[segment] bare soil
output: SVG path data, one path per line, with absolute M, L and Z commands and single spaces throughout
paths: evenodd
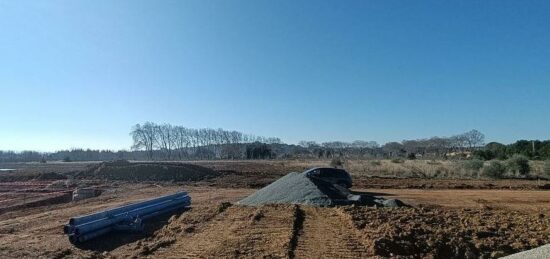
M 271 205 L 259 207 L 238 206 L 234 203 L 284 174 L 283 170 L 290 170 L 286 165 L 243 164 L 227 162 L 202 162 L 197 163 L 221 174 L 217 177 L 177 183 L 166 181 L 110 181 L 94 179 L 79 182 L 83 184 L 100 187 L 103 191 L 101 196 L 77 202 L 56 201 L 37 203 L 22 202 L 22 194 L 46 196 L 63 190 L 48 188 L 54 180 L 33 180 L 0 184 L 0 209 L 11 208 L 0 213 L 0 258 L 118 258 L 139 257 L 162 258 L 207 258 L 220 257 L 261 258 L 346 257 L 350 258 L 387 257 L 416 258 L 494 258 L 550 243 L 550 191 L 539 188 L 544 182 L 521 180 L 488 181 L 482 180 L 450 180 L 379 178 L 354 176 L 356 184 L 354 191 L 389 198 L 400 199 L 413 206 L 409 208 L 372 208 L 348 206 L 331 208 L 319 208 L 295 205 Z M 71 244 L 63 233 L 62 227 L 70 217 L 86 214 L 178 191 L 187 190 L 193 199 L 191 208 L 147 221 L 145 233 L 113 233 L 77 246 Z
M 23 208 L 0 215 L 0 257 L 110 257 L 125 258 L 133 256 L 158 258 L 235 257 L 255 258 L 260 257 L 273 257 L 277 258 L 330 256 L 337 257 L 370 257 L 398 255 L 413 257 L 461 257 L 472 255 L 490 257 L 524 250 L 550 242 L 549 215 L 550 191 L 468 190 L 418 190 L 388 189 L 372 190 L 376 195 L 397 197 L 415 203 L 413 208 L 381 209 L 358 207 L 320 208 L 292 205 L 265 206 L 257 208 L 232 205 L 236 201 L 252 193 L 254 189 L 148 184 L 124 184 L 98 197 L 83 201 L 29 208 Z M 144 234 L 116 233 L 84 244 L 78 247 L 71 244 L 62 232 L 62 227 L 70 217 L 89 213 L 135 201 L 174 192 L 183 189 L 187 190 L 193 198 L 193 207 L 187 211 L 180 211 L 170 219 L 170 214 L 147 224 L 147 230 Z M 508 203 L 509 197 L 515 197 L 519 203 Z M 533 197 L 537 197 L 535 201 L 522 203 L 518 201 L 528 201 Z M 489 201 L 482 204 L 479 200 Z
M 209 168 L 193 164 L 179 163 L 120 163 L 113 162 L 109 163 L 104 163 L 89 165 L 86 170 L 73 174 L 73 178 L 82 179 L 120 180 L 125 181 L 201 181 L 216 177 L 221 174 Z
M 440 178 L 407 177 L 408 174 L 395 174 L 391 175 L 383 174 L 370 174 L 364 171 L 363 164 L 369 164 L 364 161 L 349 161 L 350 167 L 348 170 L 353 176 L 354 184 L 355 188 L 398 189 L 512 189 L 527 190 L 550 189 L 550 181 L 542 179 L 538 180 L 518 179 L 502 179 L 498 180 L 490 179 L 478 179 L 467 177 L 460 178 L 456 175 Z M 191 161 L 190 163 L 205 167 L 221 173 L 221 175 L 208 181 L 209 185 L 224 187 L 257 188 L 263 187 L 267 185 L 290 172 L 301 172 L 312 167 L 325 166 L 329 166 L 330 161 L 319 160 L 309 161 L 294 160 L 286 161 L 279 161 L 261 160 L 259 161 Z M 424 161 L 409 161 L 407 162 L 422 164 L 427 163 Z M 384 162 L 392 164 L 387 161 Z

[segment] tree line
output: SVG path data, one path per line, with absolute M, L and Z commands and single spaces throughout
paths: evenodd
M 520 140 L 510 145 L 506 145 L 496 142 L 491 142 L 486 145 L 483 149 L 478 150 L 474 152 L 474 156 L 479 159 L 488 160 L 496 159 L 503 160 L 511 158 L 516 155 L 520 155 L 533 160 L 546 160 L 550 159 L 550 140 L 543 141 L 537 140 Z
M 332 141 L 319 143 L 314 141 L 300 141 L 297 145 L 285 144 L 279 138 L 271 137 L 263 137 L 230 130 L 205 128 L 197 129 L 168 124 L 157 124 L 150 121 L 132 126 L 130 133 L 133 143 L 130 151 L 126 150 L 117 151 L 81 149 L 63 150 L 51 153 L 42 153 L 34 151 L 15 152 L 11 151 L 0 151 L 0 162 L 24 162 L 57 160 L 68 161 L 100 161 L 124 159 L 129 160 L 201 160 L 224 159 L 323 159 L 339 157 L 354 159 L 373 159 L 396 158 L 453 159 L 476 158 L 486 160 L 499 159 L 504 160 L 519 154 L 531 159 L 538 159 L 545 160 L 550 159 L 550 140 L 543 141 L 537 140 L 520 140 L 512 144 L 507 145 L 495 142 L 485 144 L 485 135 L 477 130 L 473 130 L 448 137 L 435 137 L 397 142 L 390 142 L 380 145 L 376 141 L 358 140 L 350 142 L 340 141 Z
M 271 145 L 276 144 L 283 144 L 279 138 L 271 137 L 267 138 L 230 130 L 205 128 L 199 129 L 188 128 L 181 126 L 176 126 L 169 124 L 158 124 L 151 122 L 146 122 L 143 124 L 136 124 L 132 129 L 130 133 L 133 140 L 132 150 L 145 150 L 149 160 L 155 159 L 155 153 L 159 155 L 158 159 L 162 160 L 183 159 L 234 159 L 243 158 L 243 154 L 242 150 L 243 146 L 254 143 Z M 254 157 L 265 157 L 265 155 L 254 155 Z
M 335 156 L 345 156 L 359 158 L 381 158 L 404 157 L 415 158 L 419 157 L 442 158 L 447 158 L 451 156 L 456 156 L 467 155 L 483 146 L 485 138 L 484 134 L 475 129 L 467 132 L 449 137 L 433 137 L 425 139 L 408 140 L 404 140 L 400 142 L 389 142 L 381 146 L 376 141 L 370 141 L 358 140 L 351 142 L 335 141 L 319 143 L 312 141 L 300 141 L 299 145 L 309 150 L 312 156 L 315 155 L 319 158 L 331 158 Z

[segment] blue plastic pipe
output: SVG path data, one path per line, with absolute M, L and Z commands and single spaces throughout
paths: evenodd
M 147 215 L 147 214 L 166 209 L 173 209 L 171 208 L 178 205 L 187 206 L 190 204 L 190 199 L 187 195 L 187 197 L 172 200 L 168 200 L 153 204 L 151 204 L 128 211 L 122 212 L 116 215 L 109 216 L 109 217 L 90 222 L 80 225 L 74 227 L 74 234 L 80 235 L 88 233 L 115 224 L 125 221 L 132 221 L 133 218 L 140 217 Z
M 64 225 L 64 231 L 69 237 L 70 242 L 74 243 L 83 242 L 105 234 L 114 230 L 126 230 L 139 231 L 143 229 L 142 221 L 168 212 L 183 208 L 191 204 L 191 199 L 186 192 L 180 192 L 175 194 L 169 195 L 146 201 L 127 205 L 93 214 L 80 217 L 71 218 L 68 225 Z
M 101 212 L 79 217 L 72 218 L 68 221 L 70 225 L 80 225 L 89 222 L 108 217 L 110 215 L 115 215 L 120 213 L 126 211 L 145 206 L 151 204 L 156 203 L 167 200 L 175 199 L 175 198 L 187 196 L 187 192 L 178 192 L 180 193 L 173 194 L 146 201 L 127 205 L 113 209 L 107 210 Z

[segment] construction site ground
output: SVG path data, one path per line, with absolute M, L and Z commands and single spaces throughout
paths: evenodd
M 253 170 L 230 163 L 226 167 L 217 163 L 209 166 L 212 170 L 223 173 L 217 177 L 193 182 L 141 182 L 131 181 L 83 180 L 104 190 L 100 196 L 76 202 L 67 199 L 63 189 L 47 187 L 59 179 L 2 182 L 0 200 L 0 258 L 42 258 L 126 258 L 130 257 L 171 258 L 360 258 L 370 257 L 494 258 L 550 243 L 550 191 L 544 188 L 546 181 L 507 180 L 498 181 L 410 179 L 360 178 L 352 191 L 390 198 L 397 198 L 412 206 L 408 208 L 372 208 L 353 206 L 319 208 L 300 205 L 268 205 L 260 207 L 241 206 L 235 203 L 285 173 L 280 172 L 260 171 L 263 165 Z M 61 227 L 72 217 L 95 212 L 133 202 L 179 191 L 187 190 L 193 199 L 191 208 L 148 221 L 144 233 L 113 233 L 80 245 L 70 244 Z M 59 173 L 70 174 L 71 169 Z M 32 189 L 32 185 L 43 186 Z

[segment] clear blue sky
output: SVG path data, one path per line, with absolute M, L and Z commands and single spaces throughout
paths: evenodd
M 164 122 L 191 127 L 219 127 L 268 136 L 277 136 L 287 143 L 295 143 L 300 140 L 374 140 L 380 142 L 456 134 L 475 128 L 486 134 L 488 139 L 508 143 L 518 139 L 550 139 L 550 1 L 265 1 L 261 0 L 239 1 L 22 1 L 0 0 L 0 149 L 49 151 L 73 147 L 118 149 L 131 147 L 131 140 L 128 133 L 132 125 L 145 121 Z

